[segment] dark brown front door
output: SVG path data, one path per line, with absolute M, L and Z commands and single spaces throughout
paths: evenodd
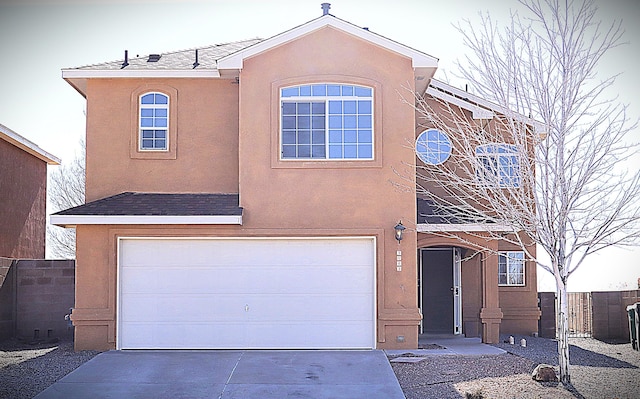
M 423 333 L 453 334 L 454 317 L 453 278 L 453 250 L 450 248 L 442 249 L 430 248 L 420 250 L 421 263 L 422 273 L 421 284 L 423 323 Z

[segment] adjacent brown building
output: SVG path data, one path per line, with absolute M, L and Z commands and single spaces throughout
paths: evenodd
M 392 183 L 400 178 L 396 171 L 415 175 L 415 162 L 424 162 L 409 145 L 422 135 L 413 108 L 401 102 L 399 94 L 405 87 L 434 97 L 453 98 L 461 109 L 493 110 L 455 94 L 455 89 L 433 79 L 438 59 L 327 14 L 271 38 L 222 44 L 187 51 L 159 54 L 64 70 L 62 77 L 87 99 L 86 205 L 53 214 L 52 224 L 77 227 L 76 304 L 72 315 L 77 349 L 198 348 L 417 348 L 419 333 L 463 334 L 496 343 L 499 332 L 530 333 L 537 331 L 538 310 L 535 267 L 519 257 L 518 249 L 495 244 L 495 254 L 470 256 L 458 240 L 443 240 L 429 232 L 444 222 L 432 216 L 414 190 L 401 190 Z M 461 235 L 479 226 L 448 224 Z
M 45 255 L 46 209 L 47 165 L 58 165 L 61 161 L 56 157 L 43 150 L 33 143 L 0 123 L 0 257 L 31 259 L 43 259 Z

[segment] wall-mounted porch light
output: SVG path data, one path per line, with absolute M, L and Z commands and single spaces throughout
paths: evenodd
M 405 225 L 404 227 L 401 221 L 394 227 L 395 233 L 395 238 L 399 244 L 403 237 L 403 233 L 406 228 Z

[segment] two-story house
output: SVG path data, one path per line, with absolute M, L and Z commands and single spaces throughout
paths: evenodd
M 398 92 L 407 86 L 422 94 L 430 87 L 443 97 L 456 95 L 431 85 L 438 59 L 330 15 L 326 9 L 323 16 L 270 38 L 222 44 L 197 49 L 125 59 L 120 61 L 63 70 L 63 78 L 87 99 L 86 204 L 51 216 L 52 223 L 77 228 L 76 306 L 72 314 L 77 349 L 188 348 L 417 348 L 419 332 L 442 332 L 482 337 L 485 342 L 497 342 L 499 330 L 526 333 L 537 332 L 538 313 L 535 267 L 522 261 L 520 278 L 515 286 L 499 285 L 499 256 L 477 256 L 461 262 L 461 243 L 429 235 L 431 219 L 413 190 L 400 190 L 393 183 L 399 169 L 415 175 L 416 153 L 407 144 L 421 135 L 413 108 L 400 101 Z M 480 107 L 458 99 L 463 106 Z M 464 226 L 455 226 L 464 235 Z

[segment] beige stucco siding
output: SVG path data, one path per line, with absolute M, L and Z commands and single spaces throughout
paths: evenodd
M 324 228 L 336 231 L 357 227 L 380 227 L 385 229 L 385 239 L 378 244 L 384 246 L 384 256 L 377 264 L 386 280 L 378 285 L 379 313 L 408 314 L 417 321 L 415 232 L 408 230 L 400 248 L 404 251 L 403 268 L 401 272 L 396 271 L 397 242 L 393 239 L 393 226 L 401 219 L 407 222 L 415 220 L 415 192 L 397 190 L 391 182 L 398 178 L 393 168 L 406 170 L 409 175 L 413 174 L 414 153 L 405 145 L 414 135 L 414 114 L 412 108 L 401 102 L 398 92 L 414 81 L 411 60 L 331 28 L 324 28 L 297 40 L 246 60 L 241 74 L 240 111 L 240 197 L 247 225 L 258 227 L 301 228 Z M 374 87 L 374 133 L 375 159 L 371 161 L 285 161 L 279 159 L 279 88 L 291 85 L 320 82 L 358 84 Z M 409 327 L 403 334 L 385 333 L 386 324 L 382 322 L 382 341 L 395 340 L 397 335 L 409 335 Z
M 218 79 L 93 79 L 88 81 L 87 96 L 87 176 L 86 199 L 90 201 L 127 191 L 150 192 L 181 192 L 238 193 L 238 85 L 232 80 Z M 169 95 L 171 112 L 170 129 L 177 139 L 169 142 L 170 150 L 175 152 L 173 159 L 132 158 L 132 148 L 137 148 L 137 95 L 147 91 L 160 91 Z

